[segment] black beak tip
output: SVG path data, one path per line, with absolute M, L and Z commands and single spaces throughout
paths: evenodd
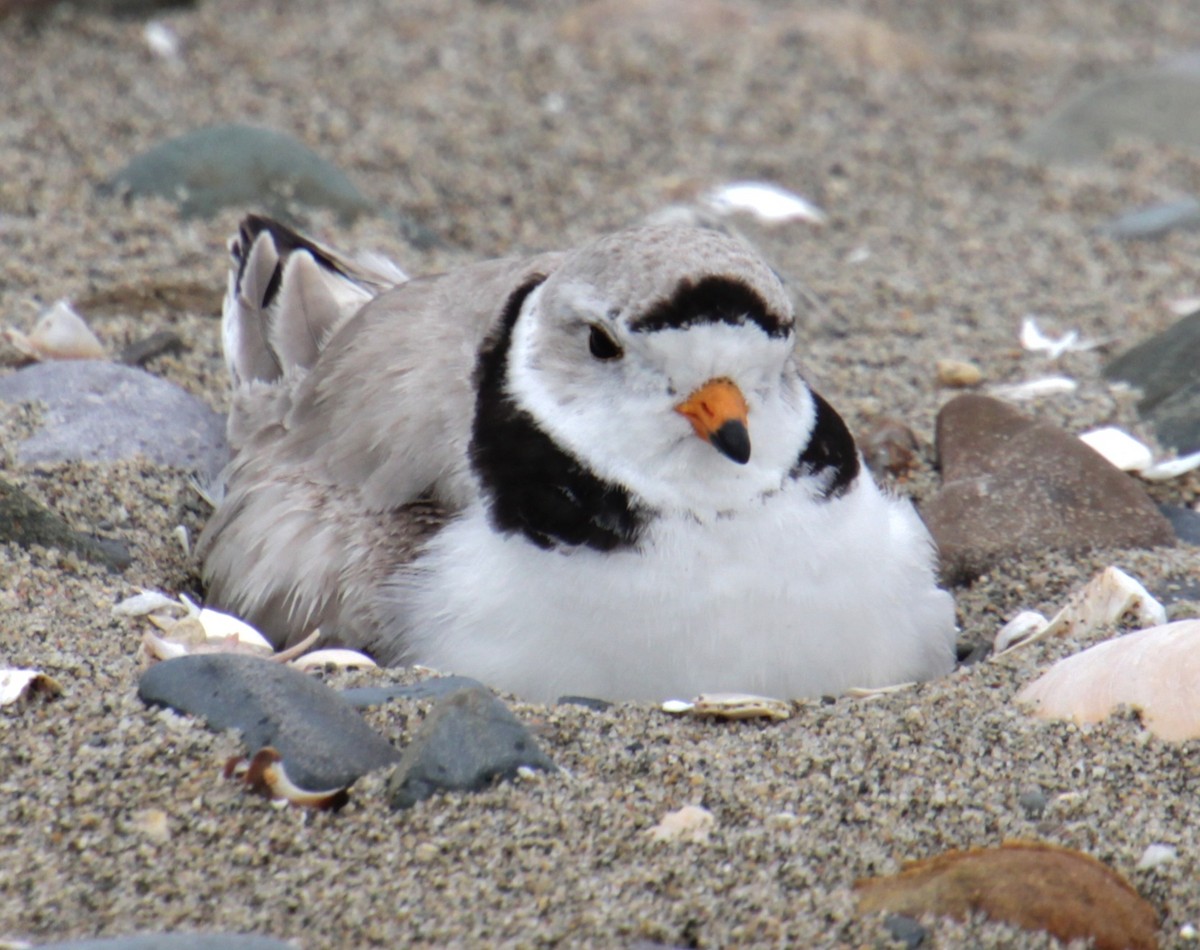
M 726 457 L 739 464 L 745 464 L 749 461 L 751 453 L 751 446 L 747 427 L 739 420 L 729 420 L 722 424 L 711 436 L 711 444 Z

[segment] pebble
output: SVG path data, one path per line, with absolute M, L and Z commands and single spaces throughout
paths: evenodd
M 1178 860 L 1178 850 L 1173 846 L 1161 843 L 1153 843 L 1148 845 L 1135 866 L 1137 870 L 1151 870 Z
M 1033 820 L 1040 819 L 1044 813 L 1048 803 L 1047 795 L 1039 788 L 1031 788 L 1020 793 L 1018 800 L 1018 804 L 1028 819 Z
M 1152 239 L 1162 237 L 1175 230 L 1200 230 L 1200 201 L 1193 197 L 1189 196 L 1179 200 L 1158 204 L 1121 214 L 1101 227 L 1101 232 L 1118 239 Z
M 103 191 L 140 197 L 156 196 L 177 202 L 184 217 L 210 217 L 224 207 L 257 208 L 277 216 L 293 217 L 297 206 L 331 209 L 346 221 L 377 210 L 341 171 L 291 136 L 270 129 L 240 124 L 222 124 L 188 132 L 168 140 L 135 157 L 108 181 Z
M 919 442 L 913 430 L 903 421 L 890 417 L 880 417 L 869 423 L 859 437 L 860 447 L 867 465 L 874 475 L 881 478 L 888 476 L 899 477 L 909 473 L 916 465 Z
M 971 362 L 952 359 L 940 359 L 935 364 L 937 381 L 939 385 L 950 388 L 964 388 L 977 385 L 983 380 L 983 373 L 979 366 Z
M 224 418 L 201 400 L 172 383 L 136 368 L 98 360 L 36 363 L 0 377 L 0 403 L 42 403 L 46 406 L 37 432 L 17 445 L 17 459 L 24 464 L 78 460 L 97 462 L 129 459 L 140 455 L 157 464 L 213 477 L 228 460 Z
M 1200 366 L 1200 311 L 1182 318 L 1160 333 L 1141 342 L 1113 360 L 1104 369 L 1104 375 L 1110 379 L 1123 381 L 1141 390 L 1142 396 L 1138 404 L 1138 413 L 1153 425 L 1159 440 L 1184 454 L 1200 451 L 1200 381 L 1195 367 Z
M 507 707 L 488 690 L 477 686 L 459 690 L 439 701 L 404 751 L 402 759 L 387 779 L 387 790 L 393 808 L 407 808 L 441 791 L 478 791 L 489 787 L 498 779 L 512 779 L 524 768 L 556 772 L 556 766 L 540 749 L 534 737 Z
M 38 503 L 15 485 L 0 479 L 0 543 L 13 542 L 26 549 L 36 545 L 73 552 L 88 560 L 118 571 L 123 570 L 132 563 L 132 555 L 124 543 L 114 539 L 99 539 L 75 530 L 59 515 Z
M 168 706 L 180 712 L 201 716 L 214 729 L 238 728 L 251 755 L 269 746 L 278 751 L 290 779 L 304 789 L 330 789 L 350 786 L 359 776 L 399 761 L 400 753 L 365 723 L 355 711 L 338 696 L 337 692 L 310 676 L 275 661 L 243 655 L 225 653 L 188 655 L 155 664 L 140 677 L 137 695 L 147 704 Z
M 901 914 L 888 914 L 884 920 L 884 927 L 892 938 L 909 950 L 914 950 L 924 945 L 929 935 L 929 930 L 913 917 Z
M 1004 559 L 1047 548 L 1071 552 L 1101 547 L 1150 547 L 1174 541 L 1171 525 L 1140 486 L 1070 434 L 1053 425 L 1029 418 L 1001 401 L 986 396 L 970 394 L 957 397 L 944 406 L 937 417 L 937 449 L 943 482 L 941 490 L 922 506 L 921 513 L 938 546 L 945 574 L 953 583 L 975 576 Z

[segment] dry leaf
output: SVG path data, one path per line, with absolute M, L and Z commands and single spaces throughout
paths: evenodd
M 898 874 L 856 881 L 861 913 L 885 911 L 912 916 L 930 913 L 964 920 L 974 912 L 1028 930 L 1046 931 L 1061 940 L 1092 939 L 1097 950 L 1146 950 L 1157 947 L 1158 913 L 1119 875 L 1104 864 L 1083 853 L 1048 844 L 1014 841 L 997 848 L 952 851 L 910 864 Z
M 1122 705 L 1140 710 L 1145 727 L 1163 740 L 1178 741 L 1200 737 L 1200 620 L 1190 619 L 1154 627 L 1111 639 L 1055 663 L 1050 669 L 1020 691 L 1015 701 L 1029 706 L 1040 718 L 1069 720 L 1078 723 L 1098 723 Z

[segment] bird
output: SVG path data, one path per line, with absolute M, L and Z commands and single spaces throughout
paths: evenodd
M 323 642 L 361 649 L 384 665 L 422 665 L 471 677 L 533 702 L 576 694 L 620 702 L 734 692 L 800 699 L 939 677 L 955 667 L 954 599 L 938 585 L 934 544 L 910 501 L 883 491 L 870 476 L 846 422 L 805 380 L 795 306 L 780 276 L 743 238 L 697 227 L 641 226 L 606 234 L 567 250 L 493 260 L 413 279 L 382 258 L 353 258 L 264 216 L 250 215 L 232 239 L 221 335 L 232 388 L 228 430 L 233 457 L 222 475 L 222 496 L 198 543 L 208 604 L 238 614 L 282 647 L 319 628 Z

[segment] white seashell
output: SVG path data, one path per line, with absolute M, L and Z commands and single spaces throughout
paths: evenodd
M 678 810 L 667 813 L 656 826 L 647 830 L 644 835 L 655 841 L 668 841 L 681 840 L 696 843 L 704 843 L 708 841 L 710 834 L 716 823 L 714 815 L 702 806 L 687 805 Z
M 126 598 L 114 606 L 112 612 L 117 616 L 140 617 L 160 612 L 179 614 L 186 613 L 186 607 L 179 602 L 158 591 L 143 588 L 139 594 Z
M 1013 642 L 1003 650 L 995 652 L 994 657 L 1051 636 L 1082 635 L 1101 627 L 1117 623 L 1126 613 L 1133 611 L 1137 623 L 1142 626 L 1165 624 L 1166 610 L 1138 581 L 1116 567 L 1108 567 L 1069 598 L 1066 604 L 1043 629 Z
M 47 697 L 60 695 L 63 691 L 62 686 L 55 680 L 40 670 L 9 668 L 0 670 L 0 707 L 10 705 L 39 693 Z
M 991 388 L 992 395 L 1014 401 L 1020 401 L 1073 392 L 1079 387 L 1075 380 L 1061 376 L 1049 376 L 1014 384 L 997 385 Z
M 1079 439 L 1107 460 L 1112 465 L 1122 471 L 1142 471 L 1153 464 L 1153 456 L 1151 449 L 1143 443 L 1116 427 L 1103 427 L 1079 434 Z
M 274 653 L 274 646 L 260 632 L 244 621 L 231 615 L 209 608 L 204 608 L 198 611 L 197 618 L 202 626 L 206 635 L 209 640 L 233 638 L 244 644 L 263 648 Z
M 10 329 L 4 331 L 5 338 L 17 349 L 29 358 L 38 360 L 87 359 L 107 359 L 107 354 L 103 346 L 80 316 L 73 310 L 69 302 L 64 299 L 59 301 L 39 317 L 31 333 L 27 336 L 18 330 Z
M 777 224 L 804 221 L 819 224 L 826 220 L 826 215 L 821 209 L 801 196 L 772 183 L 749 181 L 738 181 L 719 186 L 708 192 L 702 199 L 703 203 L 719 214 L 729 215 L 741 212 L 750 214 L 762 223 Z
M 1198 312 L 1200 312 L 1200 297 L 1193 296 L 1173 299 L 1167 302 L 1167 308 L 1174 314 L 1179 317 L 1186 317 Z
M 915 681 L 906 682 L 879 687 L 858 687 L 847 689 L 843 694 L 849 698 L 864 699 L 868 700 L 901 692 L 911 688 L 917 685 Z
M 726 720 L 765 718 L 778 721 L 788 719 L 792 714 L 792 704 L 782 700 L 752 694 L 732 693 L 713 693 L 700 695 L 690 702 L 672 700 L 662 703 L 663 711 L 674 714 L 688 714 L 700 718 L 712 718 Z
M 298 669 L 306 671 L 331 666 L 344 669 L 364 668 L 377 667 L 376 662 L 368 656 L 358 651 L 338 648 L 328 648 L 307 653 L 291 661 L 291 665 Z
M 1027 315 L 1022 321 L 1019 337 L 1022 347 L 1031 352 L 1044 352 L 1052 360 L 1056 360 L 1067 352 L 1090 350 L 1102 345 L 1104 341 L 1093 341 L 1081 340 L 1078 331 L 1072 329 L 1057 339 L 1042 334 L 1033 315 Z
M 180 58 L 180 42 L 178 36 L 171 27 L 159 20 L 149 20 L 143 28 L 143 39 L 153 54 L 165 60 L 178 62 Z
M 996 632 L 993 643 L 993 652 L 999 654 L 1032 637 L 1035 638 L 1047 627 L 1049 622 L 1045 616 L 1035 611 L 1021 611 Z
M 1149 870 L 1175 862 L 1178 858 L 1178 852 L 1175 847 L 1160 843 L 1153 843 L 1147 846 L 1135 866 L 1136 870 Z
M 1070 720 L 1080 724 L 1100 722 L 1122 705 L 1139 710 L 1147 730 L 1166 741 L 1180 741 L 1200 737 L 1200 620 L 1190 619 L 1154 627 L 1111 639 L 1055 663 L 1048 671 L 1017 693 L 1016 702 L 1031 707 L 1033 713 L 1041 718 Z
M 872 255 L 871 249 L 865 244 L 854 249 L 848 253 L 845 259 L 845 263 L 851 265 L 855 265 L 863 263 L 870 259 Z
M 1137 473 L 1141 478 L 1152 481 L 1164 481 L 1178 477 L 1200 467 L 1200 451 L 1179 458 L 1162 461 L 1143 469 Z

